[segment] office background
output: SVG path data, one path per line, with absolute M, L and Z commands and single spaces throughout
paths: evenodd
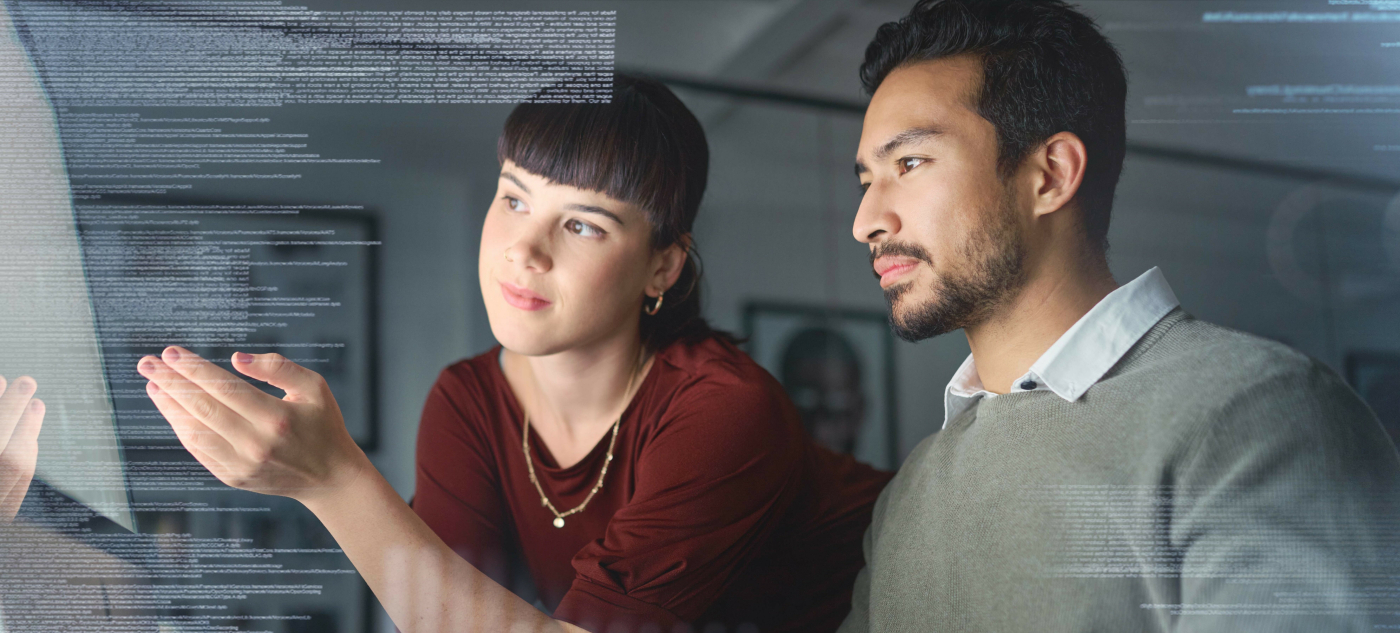
M 1321 1 L 1090 0 L 1079 3 L 1119 48 L 1129 72 L 1128 135 L 1131 146 L 1114 209 L 1109 263 L 1120 283 L 1159 265 L 1186 309 L 1201 318 L 1282 341 L 1383 392 L 1399 391 L 1400 293 L 1400 84 L 1400 24 L 1385 3 L 1337 5 Z M 706 127 L 712 153 L 710 184 L 695 230 L 705 264 L 705 314 L 719 327 L 741 333 L 746 306 L 761 302 L 855 311 L 880 311 L 885 306 L 862 245 L 851 239 L 850 224 L 861 197 L 851 167 L 861 125 L 857 68 L 875 28 L 906 13 L 911 0 L 611 0 L 594 2 L 511 2 L 509 9 L 595 8 L 617 10 L 617 68 L 668 77 Z M 377 441 L 370 458 L 406 499 L 413 494 L 413 449 L 419 411 L 440 368 L 494 346 L 480 296 L 476 266 L 480 224 L 496 186 L 495 141 L 510 105 L 298 105 L 266 110 L 262 130 L 304 133 L 322 155 L 379 159 L 376 165 L 306 165 L 295 185 L 270 192 L 237 180 L 200 185 L 201 201 L 364 206 L 377 223 L 378 302 L 375 306 Z M 956 333 L 918 344 L 894 343 L 891 372 L 866 371 L 867 381 L 891 374 L 889 417 L 894 423 L 896 461 L 942 424 L 942 388 L 968 352 L 965 338 Z M 393 9 L 454 10 L 503 4 L 408 0 Z M 383 2 L 303 3 L 324 10 L 384 10 Z

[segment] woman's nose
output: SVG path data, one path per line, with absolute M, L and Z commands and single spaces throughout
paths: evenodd
M 505 259 L 512 264 L 537 272 L 545 272 L 553 266 L 548 251 L 547 237 L 541 231 L 531 228 L 523 231 L 507 248 L 505 252 Z

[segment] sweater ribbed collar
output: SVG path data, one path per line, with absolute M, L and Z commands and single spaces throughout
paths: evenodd
M 1108 294 L 1066 331 L 1032 365 L 1027 373 L 1013 383 L 1011 392 L 1049 390 L 1070 403 L 1076 401 L 1106 374 L 1138 340 L 1164 316 L 1180 304 L 1159 268 L 1154 267 L 1132 281 Z M 978 374 L 973 356 L 969 354 L 945 389 L 945 426 L 982 398 L 991 398 L 997 395 L 985 390 Z

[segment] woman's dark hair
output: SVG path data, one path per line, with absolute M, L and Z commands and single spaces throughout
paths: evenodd
M 686 240 L 687 259 L 676 283 L 665 292 L 663 305 L 656 315 L 641 315 L 641 339 L 648 350 L 657 351 L 677 341 L 694 342 L 719 334 L 701 316 L 700 268 L 691 237 L 692 227 L 707 183 L 709 156 L 707 141 L 699 121 L 669 89 L 657 81 L 623 74 L 613 75 L 611 103 L 564 103 L 582 84 L 596 85 L 599 79 L 573 79 L 545 88 L 530 102 L 521 103 L 510 113 L 498 142 L 498 161 L 510 161 L 527 171 L 555 183 L 598 192 L 645 209 L 652 228 L 651 244 L 657 251 Z
M 865 90 L 872 95 L 888 74 L 904 64 L 968 53 L 981 57 L 983 77 L 976 105 L 979 114 L 994 125 L 998 140 L 998 171 L 1006 179 L 1032 150 L 1056 133 L 1067 131 L 1081 137 L 1088 154 L 1086 173 L 1078 194 L 1087 241 L 1106 251 L 1111 208 L 1125 153 L 1125 122 L 1126 76 L 1119 54 L 1090 19 L 1059 0 L 920 0 L 905 18 L 881 25 L 867 50 L 859 73 Z

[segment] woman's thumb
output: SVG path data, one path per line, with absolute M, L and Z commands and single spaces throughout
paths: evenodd
M 236 351 L 232 358 L 232 366 L 240 373 L 286 391 L 290 395 L 295 395 L 319 398 L 325 384 L 323 379 L 320 375 L 297 364 L 276 353 L 260 354 L 250 354 Z

